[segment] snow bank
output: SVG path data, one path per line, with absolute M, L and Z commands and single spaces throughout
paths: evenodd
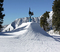
M 54 36 L 52 35 L 59 36 L 60 36 L 58 31 L 53 32 L 55 31 L 53 30 L 51 30 L 47 32 L 48 34 Z

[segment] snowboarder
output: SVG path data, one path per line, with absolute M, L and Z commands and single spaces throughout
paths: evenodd
M 29 14 L 30 17 L 29 20 L 30 23 L 32 19 L 31 18 L 32 15 L 34 15 L 33 12 L 30 11 L 30 7 L 29 10 Z

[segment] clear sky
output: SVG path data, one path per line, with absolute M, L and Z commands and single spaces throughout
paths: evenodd
M 52 11 L 52 7 L 53 3 L 54 0 L 4 0 L 3 6 L 4 10 L 3 13 L 5 13 L 5 15 L 3 25 L 9 24 L 13 22 L 15 19 L 25 17 L 29 17 L 28 11 L 29 13 L 29 6 L 31 9 L 31 11 L 35 14 L 31 17 L 39 17 L 40 16 L 47 11 Z

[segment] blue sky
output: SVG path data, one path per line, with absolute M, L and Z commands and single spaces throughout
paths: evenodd
M 9 24 L 13 22 L 15 19 L 25 17 L 29 17 L 28 11 L 29 13 L 29 6 L 31 9 L 31 11 L 35 14 L 31 17 L 39 17 L 40 16 L 47 11 L 52 11 L 52 7 L 53 3 L 54 0 L 4 0 L 4 2 L 3 6 L 4 10 L 3 13 L 5 13 L 5 15 L 3 25 Z

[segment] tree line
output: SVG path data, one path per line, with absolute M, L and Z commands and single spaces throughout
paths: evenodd
M 4 0 L 0 0 L 0 31 L 1 31 L 3 20 L 3 19 L 5 15 L 5 14 L 2 13 L 3 10 L 4 12 L 3 4 Z
M 52 10 L 53 10 L 52 23 L 52 27 L 54 27 L 54 31 L 59 31 L 59 35 L 60 33 L 60 0 L 54 0 L 53 3 Z M 49 25 L 47 21 L 47 18 L 49 18 L 49 12 L 46 11 L 41 17 L 40 22 L 40 26 L 44 28 L 43 29 L 46 31 L 47 28 L 48 30 L 48 25 Z

